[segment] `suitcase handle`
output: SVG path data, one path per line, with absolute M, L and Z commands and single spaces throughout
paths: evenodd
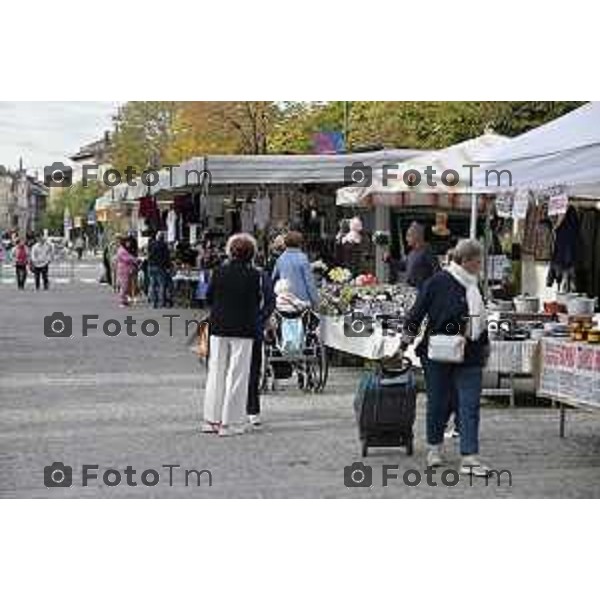
M 383 362 L 380 362 L 379 367 L 379 371 L 381 375 L 388 374 L 400 375 L 405 373 L 412 368 L 413 364 L 411 359 L 406 356 L 402 356 L 401 363 L 401 368 L 387 369 L 384 367 Z

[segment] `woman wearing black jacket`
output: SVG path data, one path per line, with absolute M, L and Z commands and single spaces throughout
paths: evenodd
M 443 465 L 442 447 L 445 429 L 450 411 L 448 390 L 451 385 L 456 391 L 460 424 L 461 473 L 486 476 L 489 469 L 479 459 L 479 437 L 480 403 L 483 368 L 489 352 L 489 345 L 485 307 L 478 282 L 482 258 L 482 247 L 476 240 L 462 240 L 453 252 L 453 262 L 444 270 L 437 273 L 425 284 L 408 316 L 406 328 L 413 339 L 427 315 L 428 319 L 424 337 L 416 351 L 423 364 L 427 393 L 427 440 L 429 447 L 427 460 L 428 466 L 437 467 Z M 459 364 L 430 359 L 430 339 L 432 335 L 461 336 L 465 337 L 464 358 Z
M 259 315 L 261 292 L 260 274 L 251 264 L 256 251 L 256 241 L 248 234 L 237 234 L 228 239 L 226 250 L 229 261 L 214 271 L 207 294 L 207 301 L 211 309 L 209 320 L 210 326 L 210 349 L 204 407 L 204 422 L 201 429 L 205 433 L 217 433 L 222 436 L 245 433 L 246 409 L 253 341 L 255 337 Z

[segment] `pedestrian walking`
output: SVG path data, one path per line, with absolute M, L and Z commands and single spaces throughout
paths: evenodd
M 260 311 L 261 283 L 260 272 L 251 264 L 256 252 L 256 241 L 249 234 L 238 234 L 229 238 L 226 248 L 228 261 L 214 272 L 207 294 L 207 301 L 210 308 L 209 324 L 210 330 L 208 372 L 204 402 L 204 420 L 201 430 L 205 433 L 217 433 L 222 436 L 241 434 L 246 431 L 246 413 L 253 342 L 256 337 Z
M 40 236 L 37 241 L 33 246 L 31 252 L 31 262 L 34 274 L 36 291 L 39 291 L 40 287 L 40 279 L 42 279 L 44 290 L 48 290 L 49 286 L 49 278 L 48 276 L 49 266 L 52 259 L 53 249 L 50 243 L 44 237 Z
M 148 245 L 147 268 L 149 284 L 149 296 L 154 309 L 158 308 L 160 302 L 161 307 L 166 307 L 168 303 L 167 292 L 168 294 L 167 278 L 167 274 L 171 267 L 170 251 L 165 239 L 164 232 L 159 232 L 155 238 L 151 239 Z
M 74 246 L 75 249 L 77 254 L 78 260 L 82 260 L 83 253 L 84 249 L 84 241 L 82 237 L 78 236 L 75 241 Z
M 483 253 L 481 244 L 474 240 L 462 240 L 455 248 L 452 261 L 446 269 L 438 272 L 426 282 L 407 318 L 407 331 L 412 340 L 427 315 L 428 320 L 424 336 L 417 349 L 417 354 L 421 359 L 424 370 L 427 395 L 427 409 L 426 424 L 428 449 L 427 466 L 436 467 L 444 464 L 443 449 L 444 431 L 448 421 L 452 396 L 448 392 L 449 385 L 456 389 L 460 430 L 461 473 L 486 476 L 489 470 L 479 457 L 480 404 L 482 384 L 482 371 L 489 352 L 489 343 L 485 307 L 478 283 Z M 406 339 L 401 346 L 406 347 Z
M 296 295 L 301 300 L 308 302 L 315 308 L 318 304 L 319 299 L 314 276 L 308 257 L 302 250 L 303 237 L 301 233 L 296 231 L 291 231 L 285 235 L 285 250 L 277 260 L 273 272 L 273 281 L 275 282 L 279 279 L 285 279 L 288 281 L 290 292 Z
M 27 270 L 29 262 L 29 253 L 27 247 L 22 239 L 19 239 L 13 254 L 16 274 L 17 286 L 19 290 L 24 290 L 27 277 Z
M 2 238 L 0 236 L 0 280 L 2 280 L 3 274 L 3 269 L 4 263 L 7 257 L 7 252 L 6 252 Z
M 139 294 L 138 273 L 139 261 L 138 263 L 139 247 L 136 231 L 130 231 L 126 237 L 125 246 L 130 255 L 132 255 L 136 260 L 130 272 L 128 287 L 128 294 L 129 298 L 134 304 L 137 302 L 137 298 Z
M 137 272 L 137 258 L 130 253 L 127 248 L 128 244 L 128 239 L 124 237 L 120 239 L 116 259 L 116 269 L 120 298 L 120 307 L 127 307 L 129 304 L 129 296 L 128 296 L 131 279 L 133 274 Z

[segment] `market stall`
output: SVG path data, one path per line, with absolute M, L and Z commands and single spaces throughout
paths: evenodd
M 577 407 L 600 408 L 600 388 L 598 384 L 600 364 L 597 344 L 600 340 L 600 317 L 597 313 L 600 293 L 600 173 L 600 102 L 591 102 L 557 119 L 514 138 L 501 147 L 489 149 L 485 157 L 494 170 L 506 173 L 494 190 L 504 209 L 520 224 L 521 252 L 524 258 L 522 275 L 523 289 L 544 302 L 544 311 L 555 316 L 556 323 L 546 325 L 541 340 L 537 395 L 561 402 L 561 436 L 564 432 L 564 404 Z M 475 185 L 482 185 L 484 176 L 481 172 L 475 179 Z

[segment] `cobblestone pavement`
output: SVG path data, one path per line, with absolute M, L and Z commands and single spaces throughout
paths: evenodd
M 373 449 L 365 463 L 373 469 L 372 488 L 345 488 L 344 467 L 361 460 L 352 410 L 352 399 L 359 373 L 352 369 L 334 369 L 325 394 L 306 395 L 290 385 L 264 398 L 264 431 L 226 440 L 198 433 L 205 374 L 188 348 L 182 319 L 174 319 L 174 337 L 168 336 L 168 320 L 161 318 L 161 331 L 155 338 L 140 335 L 140 321 L 161 314 L 143 306 L 120 310 L 108 288 L 81 283 L 53 287 L 49 292 L 17 291 L 10 285 L 0 289 L 0 497 L 282 497 L 367 498 L 371 497 L 428 498 L 600 497 L 600 414 L 569 410 L 566 439 L 558 438 L 558 411 L 550 408 L 507 408 L 500 405 L 485 405 L 482 415 L 482 454 L 497 468 L 512 471 L 512 487 L 504 477 L 501 485 L 463 478 L 454 488 L 441 485 L 440 470 L 433 478 L 439 485 L 427 486 L 425 474 L 419 487 L 409 487 L 402 482 L 402 473 L 409 469 L 424 469 L 424 409 L 420 396 L 416 429 L 419 442 L 412 458 L 399 449 Z M 137 320 L 138 337 L 108 337 L 94 330 L 88 337 L 81 337 L 81 313 L 98 313 L 100 325 L 108 318 L 124 319 L 129 313 Z M 124 469 L 130 464 L 136 471 L 137 487 L 126 485 L 126 474 L 115 488 L 93 481 L 86 488 L 81 485 L 82 464 L 98 464 L 100 477 L 106 468 Z M 73 339 L 47 339 L 43 332 L 44 316 L 59 310 L 73 317 Z M 58 460 L 73 467 L 73 487 L 48 489 L 44 486 L 44 467 Z M 193 476 L 186 487 L 182 469 L 211 470 L 212 487 L 204 473 L 199 488 Z M 151 467 L 160 472 L 161 481 L 154 487 L 141 485 L 140 472 Z M 383 464 L 398 464 L 399 480 L 381 486 Z M 453 441 L 449 443 L 450 468 L 456 468 L 457 457 Z M 172 487 L 163 464 L 180 464 L 181 469 L 173 469 Z M 191 318 L 193 311 L 167 311 Z

